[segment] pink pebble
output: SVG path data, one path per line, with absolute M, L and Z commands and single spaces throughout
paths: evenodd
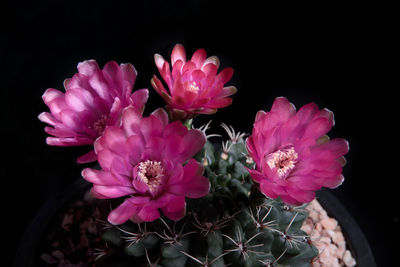
M 329 230 L 333 230 L 337 227 L 337 223 L 338 224 L 336 220 L 332 218 L 326 218 L 320 221 L 321 225 L 325 228 L 323 229 Z

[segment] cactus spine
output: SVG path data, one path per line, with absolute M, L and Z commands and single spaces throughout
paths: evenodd
M 261 266 L 291 266 L 300 267 L 311 266 L 311 261 L 318 253 L 317 249 L 310 243 L 306 233 L 299 229 L 309 214 L 301 207 L 289 207 L 279 200 L 268 199 L 257 190 L 245 167 L 252 168 L 253 161 L 248 157 L 242 133 L 236 134 L 230 126 L 223 125 L 231 139 L 223 143 L 221 149 L 215 149 L 214 145 L 208 141 L 195 158 L 205 166 L 205 176 L 209 178 L 211 185 L 210 194 L 200 199 L 193 199 L 187 200 L 187 214 L 182 220 L 175 222 L 162 218 L 150 223 L 136 224 L 132 222 L 128 222 L 120 226 L 114 226 L 104 231 L 103 238 L 107 242 L 108 250 L 98 262 L 100 266 L 108 266 L 108 262 L 115 266 L 163 266 L 167 267 L 188 266 L 209 266 L 213 267 L 236 266 L 256 267 Z M 204 129 L 208 129 L 208 124 Z

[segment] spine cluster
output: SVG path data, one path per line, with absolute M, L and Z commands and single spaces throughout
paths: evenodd
M 99 266 L 105 266 L 109 263 L 115 264 L 119 262 L 133 262 L 139 266 L 163 266 L 167 267 L 186 266 L 210 266 L 214 267 L 233 266 L 310 266 L 313 259 L 318 253 L 317 249 L 312 245 L 306 233 L 300 229 L 308 214 L 303 207 L 293 207 L 286 205 L 279 199 L 274 200 L 265 198 L 256 187 L 246 168 L 251 168 L 253 163 L 248 156 L 242 136 L 231 134 L 231 140 L 225 141 L 220 149 L 215 149 L 214 145 L 208 141 L 200 153 L 195 158 L 205 166 L 205 176 L 209 178 L 211 183 L 210 193 L 204 198 L 187 200 L 187 214 L 182 220 L 175 222 L 163 217 L 153 222 L 137 224 L 130 221 L 120 226 L 114 226 L 105 230 L 103 237 L 108 246 L 107 251 L 99 260 Z

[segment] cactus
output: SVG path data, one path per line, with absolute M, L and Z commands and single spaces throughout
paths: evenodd
M 298 267 L 311 266 L 312 259 L 318 254 L 317 249 L 310 243 L 306 233 L 299 229 L 309 214 L 301 207 L 293 207 L 286 205 L 279 199 L 268 199 L 258 190 L 247 172 L 246 168 L 252 168 L 253 163 L 247 152 L 242 133 L 236 134 L 231 127 L 223 125 L 230 138 L 217 149 L 209 140 L 195 158 L 205 166 L 205 176 L 209 178 L 211 185 L 210 193 L 203 198 L 187 200 L 187 212 L 185 217 L 179 221 L 174 222 L 164 217 L 150 223 L 137 224 L 130 221 L 122 225 L 109 227 L 105 230 L 102 236 L 107 246 L 106 252 L 102 253 L 97 266 L 108 266 L 109 262 L 113 266 L 158 266 L 210 266 L 214 267 L 233 266 L 294 266 Z M 202 130 L 209 129 L 207 124 Z

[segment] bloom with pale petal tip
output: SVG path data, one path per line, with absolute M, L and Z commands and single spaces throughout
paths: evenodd
M 223 87 L 231 78 L 233 74 L 233 68 L 226 68 L 218 73 L 219 63 L 219 59 L 215 56 L 207 57 L 206 53 L 204 49 L 200 49 L 195 52 L 190 60 L 186 61 L 186 52 L 182 45 L 178 44 L 172 49 L 171 59 L 172 71 L 168 62 L 160 54 L 155 54 L 155 63 L 162 77 L 168 88 L 168 90 L 164 87 L 163 83 L 154 75 L 151 81 L 153 87 L 163 98 L 167 104 L 167 108 L 173 120 L 184 120 L 192 118 L 197 114 L 210 114 L 215 113 L 217 109 L 229 106 L 232 102 L 231 95 L 235 94 L 237 90 L 234 86 Z
M 261 191 L 270 198 L 280 197 L 285 203 L 296 205 L 309 202 L 315 198 L 315 191 L 323 187 L 334 188 L 338 186 L 343 182 L 342 167 L 345 161 L 344 156 L 349 150 L 348 142 L 340 137 L 330 140 L 326 134 L 334 124 L 333 113 L 326 109 L 320 110 L 316 104 L 312 103 L 305 105 L 297 113 L 293 104 L 283 97 L 277 97 L 274 102 L 269 112 L 259 111 L 256 117 L 252 134 L 246 141 L 247 148 L 256 165 L 256 170 L 248 169 L 252 178 L 259 186 Z
M 95 143 L 95 149 L 98 156 L 98 161 L 102 170 L 87 168 L 83 170 L 82 177 L 93 184 L 92 193 L 95 197 L 107 199 L 125 197 L 124 201 L 115 209 L 111 211 L 107 220 L 114 225 L 121 224 L 130 219 L 136 222 L 147 221 L 153 221 L 160 217 L 160 211 L 171 220 L 177 221 L 185 215 L 186 207 L 185 197 L 196 198 L 205 196 L 209 191 L 210 184 L 208 179 L 203 176 L 204 167 L 192 157 L 205 146 L 206 136 L 199 130 L 189 130 L 179 121 L 169 123 L 167 112 L 159 108 L 148 117 L 144 117 L 134 108 L 126 108 L 122 116 L 122 127 L 110 126 L 105 130 L 103 135 Z
M 137 90 L 132 94 L 133 87 L 136 79 L 137 73 L 134 67 L 130 63 L 118 65 L 115 61 L 108 62 L 101 70 L 95 60 L 87 60 L 78 64 L 78 72 L 71 79 L 66 79 L 64 83 L 65 93 L 52 88 L 46 90 L 42 97 L 45 103 L 49 108 L 51 112 L 44 112 L 39 115 L 39 119 L 53 127 L 45 127 L 45 131 L 52 136 L 46 139 L 47 144 L 58 146 L 69 146 L 92 145 L 99 136 L 101 136 L 105 128 L 110 125 L 119 125 L 121 114 L 123 109 L 129 106 L 133 106 L 142 112 L 148 97 L 148 89 Z M 96 160 L 96 155 L 93 150 L 78 158 L 79 163 L 91 162 Z

